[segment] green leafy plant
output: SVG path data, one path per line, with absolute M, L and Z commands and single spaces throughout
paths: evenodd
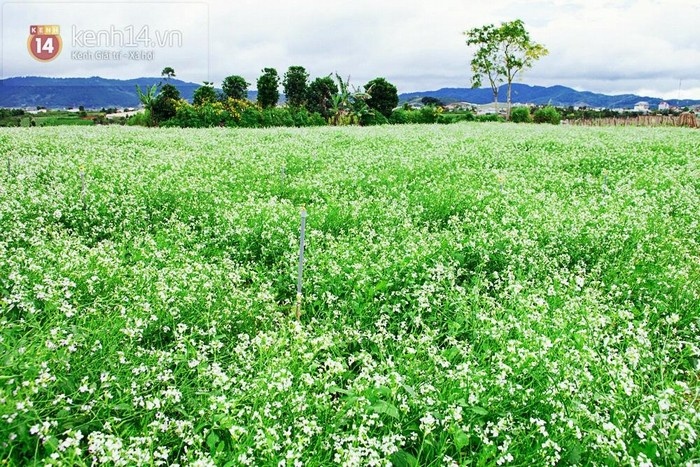
M 557 125 L 561 122 L 561 114 L 557 110 L 557 109 L 551 106 L 547 106 L 536 110 L 533 116 L 534 123 L 545 123 Z
M 511 111 L 510 120 L 515 123 L 531 123 L 533 120 L 529 107 L 524 106 L 520 106 L 515 108 Z

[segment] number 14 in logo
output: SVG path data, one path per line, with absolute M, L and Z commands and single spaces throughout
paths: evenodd
M 56 25 L 31 25 L 27 45 L 30 55 L 38 61 L 47 62 L 54 60 L 60 54 L 62 47 L 62 43 L 60 35 L 60 27 Z

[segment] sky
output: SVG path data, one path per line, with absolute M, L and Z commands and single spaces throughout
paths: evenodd
M 445 87 L 469 87 L 471 74 L 469 64 L 473 51 L 465 44 L 464 30 L 521 18 L 534 41 L 542 44 L 551 52 L 523 74 L 518 81 L 530 85 L 549 86 L 559 84 L 582 90 L 611 94 L 631 93 L 668 99 L 700 99 L 700 0 L 532 0 L 307 0 L 302 2 L 270 0 L 234 0 L 135 2 L 113 1 L 2 1 L 2 52 L 0 77 L 27 76 L 132 78 L 158 75 L 165 66 L 173 67 L 179 79 L 194 82 L 213 81 L 217 87 L 227 75 L 242 75 L 254 87 L 263 67 L 275 67 L 281 76 L 291 64 L 304 66 L 312 78 L 336 72 L 358 86 L 380 75 L 396 85 L 400 92 L 436 90 Z M 35 25 L 59 25 L 60 52 L 44 51 L 52 61 L 33 58 L 31 48 L 53 46 L 47 36 L 32 35 L 29 27 Z

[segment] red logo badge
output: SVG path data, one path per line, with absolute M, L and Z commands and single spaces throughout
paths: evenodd
M 27 44 L 28 50 L 31 56 L 38 61 L 47 62 L 54 60 L 60 54 L 62 47 L 62 43 L 60 35 L 60 27 L 56 25 L 32 25 L 30 28 L 29 38 Z

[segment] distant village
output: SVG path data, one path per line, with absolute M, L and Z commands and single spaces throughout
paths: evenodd
M 593 107 L 583 103 L 571 106 L 555 106 L 562 110 L 598 112 L 599 113 L 610 112 L 618 114 L 634 113 L 639 114 L 677 114 L 687 111 L 700 113 L 700 105 L 689 107 L 673 106 L 662 100 L 655 109 L 646 101 L 640 101 L 635 104 L 633 108 L 615 108 Z M 410 101 L 396 108 L 406 107 L 416 110 L 432 105 L 441 106 L 445 112 L 472 112 L 478 115 L 494 114 L 494 103 L 478 104 L 467 102 L 456 102 L 443 104 L 436 99 L 429 98 L 427 102 L 416 100 Z M 128 108 L 89 109 L 95 112 L 100 111 L 108 119 L 128 118 L 143 111 L 143 108 L 126 107 Z M 33 108 L 23 109 L 27 114 L 38 115 L 51 111 L 43 108 Z M 543 106 L 537 104 L 513 103 L 512 108 L 523 107 L 535 108 Z M 86 111 L 82 106 L 77 108 L 72 107 L 61 110 L 70 113 L 77 113 Z M 498 102 L 499 114 L 506 114 L 506 102 Z
M 655 113 L 664 114 L 678 114 L 685 111 L 700 112 L 700 105 L 689 107 L 683 107 L 673 106 L 665 101 L 661 101 L 655 109 L 646 101 L 639 101 L 631 108 L 624 108 L 622 107 L 616 108 L 594 107 L 582 102 L 572 106 L 554 106 L 563 110 L 576 111 L 586 111 L 602 113 L 609 112 L 620 114 L 630 113 L 643 114 Z M 466 102 L 455 102 L 442 105 L 443 109 L 448 112 L 457 112 L 470 111 L 479 115 L 494 114 L 494 103 L 482 104 L 477 104 Z M 411 109 L 419 109 L 432 104 L 432 100 L 427 103 L 418 100 L 407 103 Z M 537 104 L 517 103 L 513 103 L 511 107 L 527 107 L 531 108 L 542 107 Z M 506 114 L 506 102 L 498 102 L 499 113 Z

